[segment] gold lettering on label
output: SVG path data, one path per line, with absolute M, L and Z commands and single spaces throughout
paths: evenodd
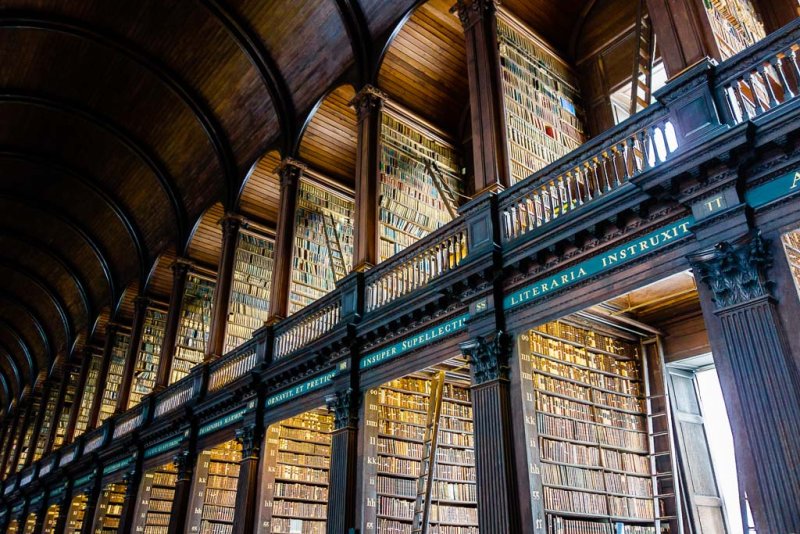
M 714 212 L 714 211 L 723 207 L 722 202 L 722 197 L 716 197 L 705 203 L 705 205 L 709 213 Z
M 800 186 L 800 172 L 796 172 L 791 187 L 790 185 L 790 190 L 796 188 L 799 184 Z

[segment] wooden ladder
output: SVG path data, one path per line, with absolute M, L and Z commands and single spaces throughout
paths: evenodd
M 431 160 L 425 160 L 425 166 L 426 170 L 431 177 L 434 187 L 442 198 L 445 206 L 451 217 L 455 219 L 457 217 L 458 201 L 458 195 L 448 184 L 436 162 Z
M 431 394 L 428 408 L 427 421 L 423 446 L 423 454 L 420 467 L 420 473 L 417 483 L 417 494 L 414 509 L 412 534 L 427 534 L 430 515 L 430 508 L 432 489 L 432 479 L 435 473 L 437 448 L 438 444 L 438 433 L 445 378 L 445 371 L 440 371 L 432 382 Z
M 329 259 L 334 278 L 334 282 L 340 280 L 346 276 L 348 272 L 338 233 L 336 229 L 336 225 L 332 215 L 329 213 L 324 213 L 323 218 L 325 229 L 324 235 L 329 252 Z
M 683 532 L 681 506 L 677 466 L 673 452 L 674 446 L 672 439 L 672 420 L 670 409 L 669 389 L 664 377 L 664 363 L 660 341 L 657 337 L 643 341 L 645 355 L 649 354 L 657 362 L 650 362 L 646 356 L 643 360 L 648 378 L 645 382 L 645 394 L 649 457 L 653 494 L 655 529 L 656 534 L 678 534 Z
M 635 42 L 636 46 L 631 85 L 631 92 L 630 115 L 633 115 L 650 105 L 652 90 L 652 71 L 655 52 L 655 36 L 650 19 L 647 15 L 645 0 L 639 0 L 637 11 L 637 19 L 635 31 Z

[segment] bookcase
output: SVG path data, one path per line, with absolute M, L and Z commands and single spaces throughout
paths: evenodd
M 498 14 L 497 30 L 501 69 L 503 99 L 509 162 L 512 184 L 522 180 L 580 146 L 585 141 L 583 111 L 581 107 L 577 78 L 568 65 L 547 45 L 507 12 L 500 10 Z
M 7 528 L 6 534 L 18 534 L 19 532 L 19 523 L 17 519 L 12 519 L 9 523 L 9 524 Z
M 34 512 L 29 513 L 25 522 L 23 530 L 23 534 L 35 534 L 36 528 L 37 514 Z
M 4 478 L 7 478 L 11 473 L 16 472 L 16 466 L 12 464 L 12 460 L 17 450 L 20 436 L 24 430 L 21 423 L 17 423 L 15 430 L 7 449 L 5 460 L 6 464 Z M 22 417 L 21 413 L 19 417 Z
M 331 440 L 330 434 L 333 429 L 333 418 L 324 410 L 316 410 L 270 425 L 267 432 L 262 482 L 262 502 L 264 506 L 261 519 L 261 527 L 265 532 L 281 534 L 325 534 L 326 528 Z
M 363 533 L 404 533 L 423 532 L 441 534 L 478 534 L 477 495 L 472 410 L 468 377 L 462 373 L 441 369 L 433 369 L 389 382 L 379 387 L 368 390 L 365 400 L 364 467 L 365 514 Z M 454 369 L 466 369 L 460 365 Z
M 117 406 L 119 391 L 122 382 L 127 352 L 130 341 L 130 335 L 122 332 L 116 332 L 112 347 L 110 353 L 110 360 L 108 364 L 108 370 L 103 390 L 98 420 L 98 426 L 106 419 L 114 414 Z
M 60 506 L 57 504 L 53 504 L 47 508 L 47 509 L 43 524 L 43 534 L 57 534 L 56 530 L 59 517 L 60 513 Z
M 80 401 L 76 418 L 74 436 L 76 438 L 86 432 L 90 423 L 91 409 L 99 388 L 99 379 L 102 363 L 102 358 L 96 355 L 88 356 L 91 360 L 88 369 L 82 397 Z
M 304 179 L 299 182 L 295 221 L 295 236 L 289 304 L 289 313 L 295 313 L 334 289 L 336 281 L 347 275 L 352 267 L 353 249 L 353 220 L 355 205 L 352 197 L 341 193 L 319 181 Z
M 38 414 L 42 404 L 42 400 L 38 395 L 33 395 L 31 400 L 32 404 L 31 415 L 24 430 L 19 457 L 15 472 L 19 472 L 24 467 L 27 458 L 29 454 L 33 454 L 33 450 L 30 450 L 30 446 L 35 424 L 36 424 L 35 415 Z
M 166 311 L 149 306 L 145 311 L 142 327 L 141 338 L 137 353 L 127 407 L 129 409 L 139 404 L 144 396 L 152 392 L 157 377 L 161 351 L 166 325 Z
M 547 532 L 555 534 L 656 534 L 656 516 L 648 429 L 642 354 L 639 342 L 610 334 L 608 329 L 593 328 L 582 321 L 578 323 L 567 319 L 539 326 L 521 335 L 518 340 L 522 382 L 523 404 L 528 442 L 536 445 L 527 447 L 534 511 L 544 511 Z M 543 524 L 537 531 L 545 532 Z
M 63 402 L 59 408 L 59 413 L 55 429 L 55 434 L 53 442 L 53 451 L 64 445 L 68 425 L 73 406 L 77 400 L 76 395 L 79 384 L 80 376 L 80 371 L 73 367 L 65 373 L 66 384 L 64 392 Z
M 192 271 L 187 277 L 181 308 L 181 316 L 175 351 L 170 374 L 170 384 L 182 379 L 196 366 L 203 362 L 206 345 L 208 340 L 211 318 L 213 296 L 216 283 L 212 278 L 206 277 Z
M 32 461 L 36 462 L 43 456 L 51 431 L 54 431 L 54 426 L 56 422 L 58 395 L 58 387 L 50 386 L 44 405 L 45 409 L 42 419 L 42 423 L 36 441 Z
M 379 209 L 380 231 L 380 260 L 384 261 L 453 219 L 464 190 L 458 155 L 452 144 L 410 117 L 386 108 L 381 114 L 380 159 L 380 198 Z
M 240 444 L 236 441 L 232 440 L 200 453 L 194 477 L 193 488 L 193 499 L 187 532 L 198 532 L 202 534 L 231 534 L 235 514 L 236 494 L 242 451 Z
M 175 489 L 177 482 L 177 470 L 173 463 L 169 463 L 144 472 L 138 495 L 139 500 L 134 528 L 136 532 L 141 532 L 145 534 L 167 534 L 175 495 Z
M 125 493 L 126 489 L 126 485 L 121 483 L 110 483 L 102 491 L 97 505 L 96 518 L 93 527 L 94 534 L 106 534 L 117 533 L 120 526 Z
M 274 241 L 265 237 L 249 231 L 240 231 L 238 235 L 229 305 L 229 311 L 224 352 L 228 353 L 250 339 L 254 330 L 263 326 L 268 317 L 272 274 L 274 267 Z
M 798 293 L 798 297 L 800 298 L 800 230 L 793 230 L 782 235 L 782 241 L 787 260 L 795 287 Z
M 80 493 L 73 497 L 69 506 L 65 534 L 78 534 L 82 531 L 85 519 L 86 510 L 88 502 L 88 496 L 84 493 Z
M 759 18 L 751 1 L 747 0 L 705 0 L 704 3 L 714 38 L 718 46 L 722 60 L 725 60 L 757 42 L 765 37 L 765 31 L 762 23 Z

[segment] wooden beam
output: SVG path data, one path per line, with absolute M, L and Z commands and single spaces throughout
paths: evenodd
M 274 271 L 271 284 L 270 307 L 270 318 L 268 322 L 272 323 L 284 318 L 288 315 L 288 309 L 294 247 L 296 205 L 299 183 L 306 166 L 296 160 L 288 158 L 282 161 L 278 171 L 281 186 L 279 218 L 274 253 Z

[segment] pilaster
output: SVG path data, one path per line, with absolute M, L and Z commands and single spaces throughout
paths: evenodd
M 154 390 L 159 392 L 168 386 L 176 346 L 178 330 L 180 325 L 182 303 L 188 274 L 191 267 L 191 262 L 180 257 L 171 267 L 173 274 L 173 281 L 165 327 L 165 331 L 161 349 L 161 353 L 157 378 Z
M 253 532 L 256 524 L 259 474 L 258 467 L 261 451 L 261 446 L 264 436 L 259 424 L 251 423 L 236 430 L 236 440 L 242 445 L 242 456 L 237 487 L 236 502 L 236 512 L 233 527 L 233 534 L 248 534 Z
M 327 525 L 327 533 L 332 534 L 343 533 L 356 528 L 356 519 L 358 443 L 358 415 L 359 393 L 353 389 L 348 387 L 332 394 L 325 399 L 327 407 L 334 417 L 334 431 L 331 438 L 331 455 Z
M 277 171 L 280 177 L 280 205 L 274 255 L 275 260 L 273 276 L 271 286 L 270 311 L 270 324 L 288 316 L 289 292 L 290 288 L 295 230 L 295 216 L 299 182 L 306 166 L 295 160 L 288 158 L 282 161 Z
M 143 296 L 137 296 L 134 301 L 134 311 L 131 329 L 130 341 L 127 350 L 126 357 L 117 402 L 116 413 L 121 413 L 127 410 L 136 362 L 139 351 L 143 325 L 147 308 L 151 302 L 150 298 Z
M 478 336 L 460 345 L 461 350 L 468 359 L 472 374 L 472 402 L 475 431 L 475 452 L 476 458 L 478 515 L 481 532 L 485 534 L 500 534 L 522 531 L 518 499 L 516 468 L 514 452 L 509 376 L 510 337 L 503 332 L 497 331 L 487 336 Z
M 191 503 L 191 487 L 196 459 L 196 455 L 194 451 L 189 449 L 184 449 L 176 454 L 172 459 L 177 471 L 177 477 L 173 505 L 168 528 L 168 534 L 181 534 L 185 531 L 188 514 Z
M 477 195 L 485 191 L 497 191 L 510 186 L 511 174 L 509 168 L 506 137 L 505 118 L 503 107 L 497 29 L 497 0 L 458 0 L 457 5 L 458 15 L 464 28 L 469 89 L 474 173 L 473 193 Z
M 206 349 L 205 361 L 211 361 L 220 357 L 223 353 L 228 319 L 229 303 L 235 263 L 235 257 L 239 231 L 243 223 L 243 218 L 235 214 L 227 214 L 220 222 L 222 229 L 222 246 L 218 269 L 217 282 L 215 288 L 209 339 Z
M 800 501 L 800 471 L 786 467 L 800 465 L 800 443 L 796 438 L 796 429 L 800 427 L 800 376 L 789 355 L 786 336 L 777 313 L 777 301 L 772 297 L 767 271 L 772 263 L 769 245 L 758 233 L 751 233 L 736 240 L 721 242 L 712 249 L 690 256 L 695 275 L 702 283 L 698 285 L 702 307 L 723 392 L 730 412 L 740 474 L 743 478 L 757 530 L 761 532 L 800 532 L 800 511 L 795 504 Z
M 351 106 L 355 107 L 357 115 L 357 146 L 355 183 L 356 187 L 355 202 L 356 219 L 355 224 L 354 247 L 355 255 L 353 263 L 356 271 L 364 271 L 380 262 L 379 213 L 380 181 L 380 149 L 381 115 L 386 95 L 373 86 L 368 85 L 361 89 L 352 101 Z

